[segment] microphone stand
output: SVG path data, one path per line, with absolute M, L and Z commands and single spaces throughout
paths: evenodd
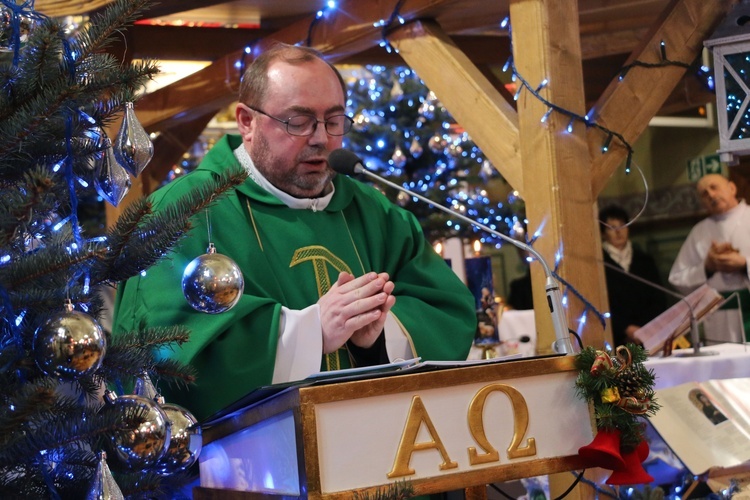
M 551 270 L 543 257 L 531 246 L 515 240 L 508 236 L 496 231 L 485 225 L 453 211 L 429 199 L 388 180 L 366 169 L 360 162 L 354 166 L 354 172 L 364 174 L 431 205 L 453 217 L 460 219 L 532 254 L 542 266 L 546 277 L 545 290 L 555 332 L 556 339 L 553 345 L 553 350 L 558 353 L 572 354 L 576 352 L 570 340 L 566 318 L 563 311 L 562 300 L 560 289 L 552 274 Z
M 607 262 L 603 262 L 604 266 L 615 271 L 625 275 L 633 279 L 681 300 L 687 305 L 690 313 L 690 333 L 691 341 L 693 345 L 693 349 L 692 353 L 672 353 L 676 356 L 696 356 L 715 355 L 719 353 L 715 351 L 701 351 L 698 324 L 694 308 L 692 304 L 687 300 L 685 296 L 675 292 L 667 288 L 628 272 L 619 267 Z

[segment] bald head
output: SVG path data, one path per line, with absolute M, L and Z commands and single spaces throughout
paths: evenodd
M 709 174 L 702 177 L 697 184 L 697 193 L 702 204 L 711 215 L 717 215 L 725 213 L 738 205 L 738 201 L 736 197 L 737 188 L 734 183 L 721 175 L 717 174 Z

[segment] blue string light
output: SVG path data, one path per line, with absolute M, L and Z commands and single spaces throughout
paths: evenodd
M 553 271 L 553 276 L 563 284 L 572 293 L 584 304 L 584 310 L 583 315 L 590 311 L 596 316 L 603 328 L 606 328 L 606 320 L 604 314 L 599 311 L 592 303 L 585 299 L 585 297 L 574 287 L 557 273 Z
M 634 67 L 653 68 L 672 66 L 680 67 L 688 69 L 690 68 L 690 64 L 678 61 L 669 60 L 666 55 L 666 45 L 664 41 L 661 41 L 659 46 L 661 55 L 661 61 L 656 63 L 648 63 L 638 60 L 632 62 L 622 67 L 619 74 L 619 78 L 620 80 L 624 79 L 628 72 Z
M 393 25 L 397 22 L 401 25 L 405 24 L 405 19 L 400 14 L 400 10 L 405 0 L 398 0 L 392 12 L 387 21 L 382 19 L 375 23 L 374 22 L 374 27 L 381 27 L 381 35 L 382 39 L 379 45 L 385 48 L 388 53 L 394 52 L 398 53 L 398 50 L 392 47 L 386 36 L 393 30 Z
M 327 17 L 329 13 L 335 10 L 337 6 L 336 2 L 332 0 L 329 0 L 326 4 L 325 8 L 318 11 L 308 27 L 308 31 L 305 43 L 306 46 L 311 47 L 312 45 L 312 36 L 314 28 L 319 21 L 325 17 Z
M 545 78 L 537 87 L 533 87 L 523 76 L 519 74 L 511 55 L 503 68 L 503 72 L 511 68 L 513 81 L 519 81 L 520 83 L 513 99 L 517 101 L 521 93 L 524 89 L 528 90 L 531 94 L 545 105 L 548 109 L 541 121 L 545 123 L 550 113 L 554 111 L 570 118 L 570 122 L 567 128 L 568 133 L 573 131 L 573 121 L 579 121 L 584 123 L 587 128 L 595 128 L 604 132 L 607 137 L 605 145 L 601 150 L 605 153 L 609 151 L 609 147 L 612 137 L 617 138 L 620 143 L 625 147 L 628 153 L 627 158 L 626 170 L 629 170 L 629 162 L 632 157 L 633 148 L 622 135 L 603 126 L 592 120 L 589 115 L 593 110 L 583 116 L 553 103 L 542 96 L 539 92 L 548 85 L 549 81 Z M 500 26 L 507 29 L 512 51 L 512 31 L 511 26 L 506 17 L 500 25 Z

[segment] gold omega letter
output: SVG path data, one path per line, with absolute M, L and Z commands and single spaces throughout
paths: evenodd
M 484 429 L 483 414 L 485 403 L 489 394 L 495 391 L 503 392 L 510 400 L 513 412 L 514 424 L 514 431 L 512 441 L 507 450 L 507 455 L 509 459 L 531 456 L 536 454 L 535 440 L 533 437 L 526 440 L 526 445 L 523 449 L 520 445 L 528 428 L 529 417 L 528 408 L 522 394 L 514 388 L 508 385 L 496 383 L 484 387 L 475 395 L 470 404 L 467 417 L 470 432 L 475 441 L 486 453 L 479 454 L 474 446 L 468 448 L 470 465 L 475 465 L 499 461 L 499 452 L 489 443 Z
M 414 395 L 402 436 L 399 445 L 392 469 L 387 475 L 388 478 L 398 477 L 415 474 L 415 470 L 409 467 L 412 452 L 435 448 L 439 451 L 443 460 L 439 467 L 440 471 L 455 468 L 459 465 L 451 460 L 445 447 L 440 439 L 420 397 Z M 433 440 L 428 442 L 416 443 L 417 434 L 423 422 Z

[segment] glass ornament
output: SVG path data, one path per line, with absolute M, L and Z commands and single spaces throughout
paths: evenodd
M 107 146 L 104 152 L 103 158 L 99 165 L 99 169 L 95 175 L 95 187 L 100 196 L 115 207 L 118 206 L 129 190 L 131 186 L 130 176 L 116 158 L 109 139 L 106 139 Z
M 132 102 L 127 102 L 125 108 L 124 117 L 119 131 L 115 139 L 113 146 L 115 156 L 120 164 L 132 175 L 136 177 L 140 174 L 147 165 L 153 156 L 154 151 L 153 144 L 148 134 L 137 118 Z
M 18 45 L 26 42 L 36 23 L 34 19 L 21 13 L 17 14 L 3 4 L 0 4 L 0 52 L 15 52 L 16 48 L 21 48 Z
M 151 468 L 163 457 L 169 446 L 171 435 L 171 428 L 168 418 L 156 401 L 133 394 L 120 396 L 111 391 L 106 391 L 104 395 L 105 404 L 100 411 L 105 415 L 111 412 L 116 412 L 121 418 L 123 425 L 119 427 L 111 434 L 109 442 L 110 454 L 116 458 L 116 462 L 123 470 L 140 471 Z
M 415 159 L 419 158 L 422 154 L 423 152 L 423 148 L 419 141 L 415 138 L 414 138 L 411 143 L 409 149 L 409 150 L 411 154 Z
M 217 253 L 214 244 L 210 243 L 206 253 L 192 260 L 185 268 L 182 279 L 182 287 L 184 295 L 191 307 L 201 312 L 216 314 L 224 312 L 235 306 L 239 301 L 244 290 L 244 279 L 241 271 L 235 262 L 227 256 Z
M 170 403 L 162 403 L 161 407 L 171 424 L 171 437 L 169 446 L 165 454 L 156 464 L 154 469 L 158 474 L 167 475 L 186 470 L 196 462 L 202 449 L 202 431 L 195 417 L 186 409 L 178 405 Z
M 116 482 L 106 462 L 106 452 L 99 452 L 99 461 L 92 485 L 88 493 L 84 500 L 124 500 L 124 496 Z
M 92 373 L 99 369 L 105 355 L 107 344 L 102 328 L 91 316 L 74 310 L 72 304 L 69 300 L 65 306 L 65 311 L 51 317 L 34 332 L 34 355 L 37 366 L 47 375 L 69 380 L 73 380 Z
M 154 400 L 159 396 L 157 391 L 148 374 L 144 371 L 136 380 L 133 392 L 135 395 L 140 396 L 147 399 Z
M 400 146 L 396 146 L 396 147 L 392 155 L 391 160 L 393 161 L 393 165 L 397 168 L 403 168 L 407 162 L 407 158 Z

